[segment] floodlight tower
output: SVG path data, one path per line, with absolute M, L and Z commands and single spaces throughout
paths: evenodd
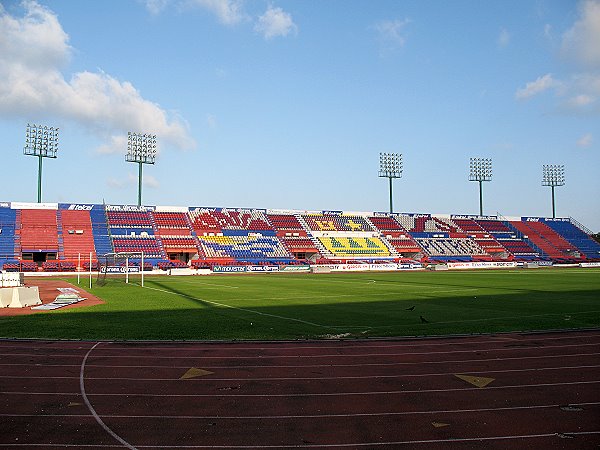
M 402 177 L 403 167 L 402 154 L 394 153 L 380 153 L 379 177 L 385 178 L 389 178 L 389 195 L 390 213 L 393 213 L 392 186 L 392 179 Z
M 565 183 L 565 172 L 564 165 L 543 165 L 543 173 L 542 186 L 550 186 L 552 193 L 552 217 L 555 218 L 555 186 L 563 186 Z
M 469 181 L 475 181 L 479 182 L 479 192 L 480 216 L 483 216 L 482 184 L 485 181 L 491 181 L 492 177 L 492 158 L 470 158 L 470 168 Z
M 33 124 L 34 125 L 27 124 L 26 131 L 26 141 L 24 149 L 24 155 L 34 156 L 38 157 L 38 189 L 37 202 L 41 204 L 42 198 L 42 162 L 43 158 L 57 158 L 59 128 L 55 128 L 51 127 Z
M 126 159 L 127 162 L 132 162 L 137 163 L 139 167 L 138 174 L 138 206 L 141 206 L 142 198 L 142 164 L 154 164 L 157 150 L 156 141 L 156 135 L 136 133 L 128 132 L 128 141 Z

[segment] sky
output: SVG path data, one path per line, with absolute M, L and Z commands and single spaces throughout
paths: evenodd
M 159 151 L 155 165 L 144 165 L 143 204 L 152 205 L 265 208 L 305 210 L 388 211 L 388 180 L 378 177 L 380 151 L 403 154 L 403 177 L 394 181 L 394 211 L 411 213 L 479 214 L 479 186 L 468 181 L 470 157 L 493 158 L 493 179 L 483 185 L 484 214 L 505 216 L 552 216 L 551 189 L 542 185 L 542 164 L 565 164 L 565 185 L 556 188 L 557 217 L 573 217 L 596 233 L 600 227 L 600 0 L 452 0 L 118 0 L 88 1 L 56 0 L 20 1 L 0 0 L 0 201 L 29 202 L 37 201 L 37 159 L 23 154 L 27 123 L 60 127 L 58 158 L 43 160 L 43 202 L 136 204 L 138 166 L 125 161 L 128 131 L 157 134 Z

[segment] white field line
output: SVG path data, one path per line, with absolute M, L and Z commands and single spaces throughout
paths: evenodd
M 237 307 L 209 300 L 199 298 L 186 294 L 181 294 L 162 289 L 144 286 L 144 288 L 161 292 L 207 303 L 220 307 L 242 311 L 262 316 L 271 317 L 305 324 L 317 327 L 331 329 L 346 328 L 350 328 L 352 327 L 339 326 L 325 325 L 303 320 L 301 319 L 266 313 L 246 308 Z M 353 328 L 365 328 L 363 327 L 353 326 Z

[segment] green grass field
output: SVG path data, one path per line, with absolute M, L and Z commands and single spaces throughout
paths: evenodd
M 444 272 L 321 274 L 285 274 L 170 277 L 166 276 L 147 276 L 144 288 L 114 280 L 102 287 L 95 287 L 90 291 L 107 302 L 103 305 L 54 311 L 24 316 L 0 317 L 0 336 L 26 338 L 202 340 L 327 338 L 332 336 L 371 337 L 460 334 L 593 327 L 600 327 L 600 269 L 553 269 Z M 87 281 L 82 280 L 82 288 L 86 289 Z

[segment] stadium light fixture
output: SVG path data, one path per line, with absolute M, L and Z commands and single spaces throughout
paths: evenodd
M 492 177 L 492 158 L 470 158 L 470 166 L 469 181 L 475 181 L 479 183 L 479 194 L 480 216 L 483 216 L 482 183 L 491 181 Z
M 51 158 L 55 159 L 57 157 L 59 133 L 59 128 L 49 127 L 44 125 L 28 124 L 26 128 L 26 138 L 24 150 L 24 155 L 33 156 L 38 157 L 38 189 L 37 202 L 41 204 L 42 198 L 42 162 L 43 158 Z
M 157 150 L 156 139 L 156 135 L 128 132 L 128 139 L 126 161 L 137 163 L 139 167 L 138 174 L 138 206 L 141 206 L 142 198 L 142 164 L 154 164 L 155 162 Z
M 392 179 L 402 177 L 403 169 L 403 165 L 402 154 L 394 153 L 380 153 L 380 163 L 378 176 L 380 177 L 389 179 L 389 197 L 390 213 L 393 213 Z
M 542 186 L 550 186 L 552 194 L 552 217 L 555 218 L 555 187 L 559 186 L 563 186 L 565 183 L 565 170 L 564 165 L 549 164 L 549 165 L 544 164 L 542 168 L 543 168 L 543 173 Z

